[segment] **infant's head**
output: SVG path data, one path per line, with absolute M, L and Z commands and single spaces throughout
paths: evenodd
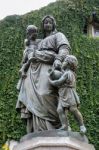
M 38 28 L 34 25 L 28 25 L 27 30 L 26 28 L 27 39 L 31 40 L 35 40 L 37 37 L 38 32 Z
M 78 61 L 76 57 L 73 55 L 67 55 L 62 65 L 62 68 L 63 70 L 70 69 L 73 71 L 75 71 L 76 70 L 78 65 Z

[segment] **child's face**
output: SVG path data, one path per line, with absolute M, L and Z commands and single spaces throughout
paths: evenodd
M 38 30 L 34 28 L 32 28 L 32 29 L 28 31 L 27 35 L 30 40 L 35 40 L 36 39 L 38 34 Z
M 67 68 L 67 64 L 68 64 L 65 60 L 62 65 L 62 70 L 66 70 Z

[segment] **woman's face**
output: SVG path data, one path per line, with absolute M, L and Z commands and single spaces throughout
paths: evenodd
M 52 19 L 48 18 L 47 17 L 44 21 L 44 30 L 50 32 L 53 30 L 53 23 Z

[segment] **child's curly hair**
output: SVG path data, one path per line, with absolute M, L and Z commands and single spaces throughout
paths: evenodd
M 73 55 L 67 55 L 62 65 L 62 69 L 64 70 L 68 68 L 72 70 L 73 71 L 75 71 L 76 70 L 78 65 L 78 61 L 76 57 Z
M 26 29 L 26 33 L 27 39 L 25 39 L 24 44 L 25 46 L 29 46 L 30 44 L 30 36 L 31 32 L 35 30 L 38 31 L 38 28 L 34 25 L 28 25 Z

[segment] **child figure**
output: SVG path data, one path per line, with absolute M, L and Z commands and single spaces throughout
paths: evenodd
M 27 38 L 24 43 L 25 43 L 25 49 L 23 53 L 22 65 L 21 69 L 19 71 L 20 76 L 21 74 L 21 79 L 19 81 L 17 85 L 17 90 L 20 90 L 22 82 L 22 80 L 26 78 L 27 76 L 26 74 L 30 65 L 30 64 L 32 61 L 36 61 L 33 56 L 34 56 L 35 52 L 38 48 L 38 44 L 40 43 L 41 39 L 37 39 L 38 32 L 38 28 L 34 25 L 29 25 L 26 30 Z
M 78 62 L 76 57 L 72 55 L 67 55 L 64 62 L 63 61 L 62 67 L 62 71 L 57 73 L 57 71 L 52 71 L 55 73 L 50 73 L 50 77 L 49 80 L 52 85 L 58 87 L 59 89 L 59 98 L 58 107 L 57 109 L 62 126 L 60 129 L 67 130 L 68 130 L 68 125 L 67 112 L 70 111 L 72 113 L 79 124 L 80 128 L 80 132 L 84 134 L 86 131 L 86 129 L 83 122 L 83 118 L 82 115 L 78 109 L 78 107 L 80 103 L 78 95 L 76 91 L 76 81 L 75 72 L 77 68 Z M 52 78 L 52 74 L 54 74 L 54 81 Z M 55 81 L 55 76 L 57 76 L 56 79 Z M 56 74 L 58 75 L 55 75 Z
M 19 71 L 20 75 L 21 73 L 22 78 L 26 78 L 26 73 L 29 67 L 30 63 L 34 60 L 35 60 L 33 57 L 36 49 L 37 51 L 38 48 L 38 44 L 41 40 L 40 39 L 36 39 L 37 37 L 38 31 L 37 27 L 33 25 L 29 25 L 27 28 L 26 32 L 27 34 L 27 39 L 25 39 L 25 49 L 23 57 L 22 66 L 22 67 Z
M 25 49 L 23 53 L 22 66 L 20 70 L 19 71 L 19 72 L 21 76 L 21 77 L 18 82 L 17 86 L 17 90 L 21 91 L 20 90 L 20 89 L 22 86 L 23 81 L 24 81 L 27 76 L 27 72 L 29 68 L 31 62 L 36 62 L 36 60 L 34 56 L 35 52 L 38 48 L 39 42 L 40 44 L 41 39 L 37 39 L 38 29 L 37 27 L 33 25 L 29 25 L 26 30 L 27 38 L 26 40 L 25 38 Z M 32 132 L 33 128 L 32 130 L 32 125 L 31 114 L 28 110 L 26 106 L 22 103 L 20 104 L 21 106 L 21 118 L 25 118 L 27 122 L 27 133 L 28 133 Z

